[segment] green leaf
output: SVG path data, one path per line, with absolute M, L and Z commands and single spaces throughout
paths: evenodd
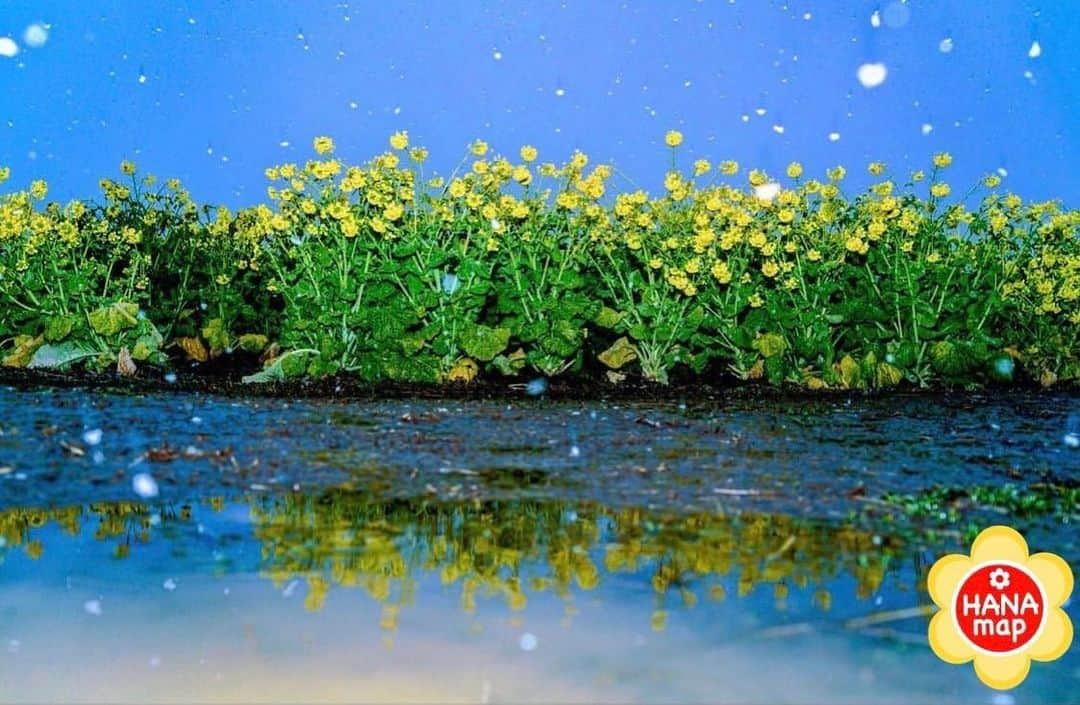
M 466 328 L 459 337 L 459 342 L 468 355 L 480 361 L 490 361 L 508 346 L 511 331 L 507 328 L 492 328 L 482 325 L 474 324 Z
M 88 320 L 94 331 L 103 336 L 110 337 L 122 331 L 136 326 L 138 322 L 137 316 L 138 310 L 138 304 L 127 302 L 118 302 L 108 306 L 100 308 L 88 314 Z
M 64 315 L 51 318 L 46 322 L 44 334 L 46 342 L 60 342 L 70 334 L 76 320 L 75 316 L 71 315 Z
M 218 357 L 230 344 L 230 337 L 223 319 L 217 318 L 211 320 L 203 327 L 201 332 L 204 340 L 209 344 L 211 357 Z
M 541 347 L 547 352 L 562 358 L 569 358 L 575 355 L 578 351 L 584 338 L 583 330 L 569 321 L 561 319 L 554 322 L 548 335 L 541 340 Z
M 875 371 L 875 386 L 879 388 L 896 386 L 903 378 L 903 373 L 899 368 L 886 362 L 882 362 L 877 365 Z
M 65 343 L 43 345 L 36 350 L 26 366 L 30 368 L 38 368 L 51 369 L 60 368 L 79 360 L 99 355 L 100 351 L 89 347 L 81 343 L 70 341 Z
M 968 365 L 960 346 L 948 341 L 939 341 L 930 347 L 930 357 L 932 365 L 937 371 L 947 376 L 956 376 L 961 374 L 967 369 Z
M 602 364 L 612 369 L 619 369 L 630 362 L 636 360 L 638 356 L 636 349 L 630 341 L 624 336 L 616 340 L 610 347 L 599 354 L 598 358 Z
M 236 347 L 243 351 L 251 353 L 260 353 L 265 349 L 269 341 L 267 336 L 259 334 L 243 334 L 237 340 Z
M 242 378 L 243 383 L 272 383 L 301 375 L 307 370 L 306 356 L 320 354 L 316 349 L 300 349 L 285 353 L 274 360 L 272 364 L 260 371 Z
M 845 355 L 837 364 L 837 371 L 844 387 L 851 389 L 860 387 L 862 378 L 859 364 L 849 355 Z
M 593 322 L 601 328 L 612 329 L 621 321 L 623 314 L 611 308 L 605 306 L 600 309 Z
M 753 348 L 762 354 L 762 356 L 767 359 L 780 354 L 787 348 L 787 343 L 783 337 L 774 333 L 766 333 L 758 336 L 754 341 Z
M 426 340 L 424 336 L 420 335 L 416 335 L 412 336 L 408 336 L 401 339 L 402 352 L 407 356 L 413 355 L 420 351 L 424 347 Z
M 39 335 L 35 337 L 27 335 L 20 335 L 15 338 L 13 350 L 3 359 L 2 364 L 7 367 L 26 367 L 37 349 L 44 343 L 44 337 Z
M 526 355 L 523 349 L 520 348 L 508 354 L 501 354 L 495 357 L 491 362 L 492 366 L 505 376 L 513 376 L 525 367 L 526 361 Z

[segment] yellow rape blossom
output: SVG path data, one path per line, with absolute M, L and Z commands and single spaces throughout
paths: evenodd
M 470 145 L 469 149 L 475 156 L 482 157 L 486 155 L 489 149 L 489 145 L 484 140 L 477 139 Z
M 947 152 L 941 152 L 935 154 L 933 157 L 933 163 L 936 168 L 948 168 L 952 163 L 952 156 Z
M 947 197 L 952 192 L 949 184 L 942 182 L 931 185 L 931 193 L 934 197 L 941 198 Z

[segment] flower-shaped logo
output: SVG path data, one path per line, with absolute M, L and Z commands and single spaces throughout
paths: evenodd
M 981 532 L 972 544 L 970 556 L 959 554 L 946 555 L 935 563 L 928 576 L 928 587 L 931 598 L 940 609 L 931 620 L 928 632 L 931 647 L 937 656 L 948 663 L 961 664 L 973 660 L 976 674 L 983 683 L 998 690 L 1018 686 L 1028 674 L 1031 660 L 1050 661 L 1061 657 L 1071 645 L 1073 630 L 1071 622 L 1062 607 L 1073 589 L 1073 574 L 1068 564 L 1052 552 L 1029 555 L 1027 543 L 1019 533 L 1005 526 L 993 526 Z

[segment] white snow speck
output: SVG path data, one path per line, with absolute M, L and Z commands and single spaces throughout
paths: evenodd
M 503 57 L 503 56 L 502 52 L 497 49 L 493 51 L 492 58 L 497 61 L 500 61 Z
M 780 184 L 776 182 L 770 182 L 754 187 L 755 196 L 759 199 L 766 202 L 771 202 L 779 193 L 781 189 Z
M 103 433 L 101 429 L 92 429 L 84 432 L 82 438 L 85 443 L 90 446 L 97 446 L 101 441 Z
M 10 58 L 15 56 L 19 53 L 19 48 L 15 41 L 8 37 L 0 37 L 0 57 L 6 57 Z
M 1064 435 L 1064 442 L 1067 447 L 1072 448 L 1080 448 L 1080 434 L 1071 432 Z
M 175 580 L 171 578 L 165 580 L 163 584 L 163 588 L 167 591 L 173 591 L 177 589 L 177 584 Z
M 1028 58 L 1038 58 L 1041 54 L 1042 51 L 1040 43 L 1037 41 L 1033 41 L 1028 51 Z
M 148 473 L 139 473 L 134 476 L 132 482 L 133 491 L 141 498 L 146 499 L 152 498 L 157 496 L 159 492 L 158 484 L 154 478 Z
M 783 134 L 785 130 L 784 126 L 779 124 L 773 124 L 772 129 L 775 133 L 779 134 Z
M 1003 178 L 1007 176 L 1008 174 L 1007 170 L 1003 167 L 999 167 L 996 171 L 998 175 L 1002 177 Z
M 866 63 L 859 66 L 856 73 L 857 78 L 862 85 L 867 88 L 873 88 L 879 86 L 885 81 L 888 72 L 886 66 L 882 63 Z
M 581 452 L 579 446 L 575 445 L 572 445 L 569 454 L 571 458 L 575 458 L 580 457 Z
M 566 90 L 560 87 L 555 90 L 554 93 L 557 97 L 561 97 L 565 96 Z
M 921 134 L 924 136 L 928 136 L 934 129 L 932 124 L 928 123 L 923 123 L 921 126 Z
M 828 133 L 828 140 L 831 142 L 836 142 L 840 140 L 841 136 L 839 132 L 834 132 Z
M 26 45 L 32 48 L 39 48 L 47 42 L 49 26 L 41 23 L 33 23 L 27 27 L 24 32 L 23 39 Z
M 871 14 L 870 23 L 872 27 L 877 28 L 881 27 L 881 16 L 880 11 L 876 10 Z
M 89 614 L 95 616 L 101 616 L 102 612 L 103 612 L 101 604 L 99 600 L 89 600 L 84 603 L 84 610 Z
M 538 639 L 534 634 L 526 632 L 519 638 L 519 645 L 522 651 L 530 652 L 535 650 L 538 645 Z
M 946 37 L 939 42 L 938 48 L 941 53 L 949 53 L 953 50 L 954 46 L 953 39 L 950 37 Z

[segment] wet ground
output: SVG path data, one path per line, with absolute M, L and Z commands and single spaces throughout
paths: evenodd
M 1008 523 L 1026 532 L 1033 550 L 1053 550 L 1077 564 L 1080 554 L 1072 513 L 1018 516 L 973 510 L 958 525 L 939 517 L 914 518 L 882 498 L 941 485 L 1080 483 L 1080 398 L 1074 394 L 949 395 L 756 400 L 747 398 L 588 402 L 522 397 L 497 400 L 273 400 L 186 393 L 110 394 L 92 389 L 0 389 L 0 701 L 217 701 L 960 702 L 1068 702 L 1080 687 L 1080 656 L 1075 648 L 1057 663 L 1036 664 L 1023 686 L 1004 695 L 981 686 L 970 669 L 938 662 L 926 645 L 926 570 L 942 552 L 964 550 L 968 532 L 990 522 Z

